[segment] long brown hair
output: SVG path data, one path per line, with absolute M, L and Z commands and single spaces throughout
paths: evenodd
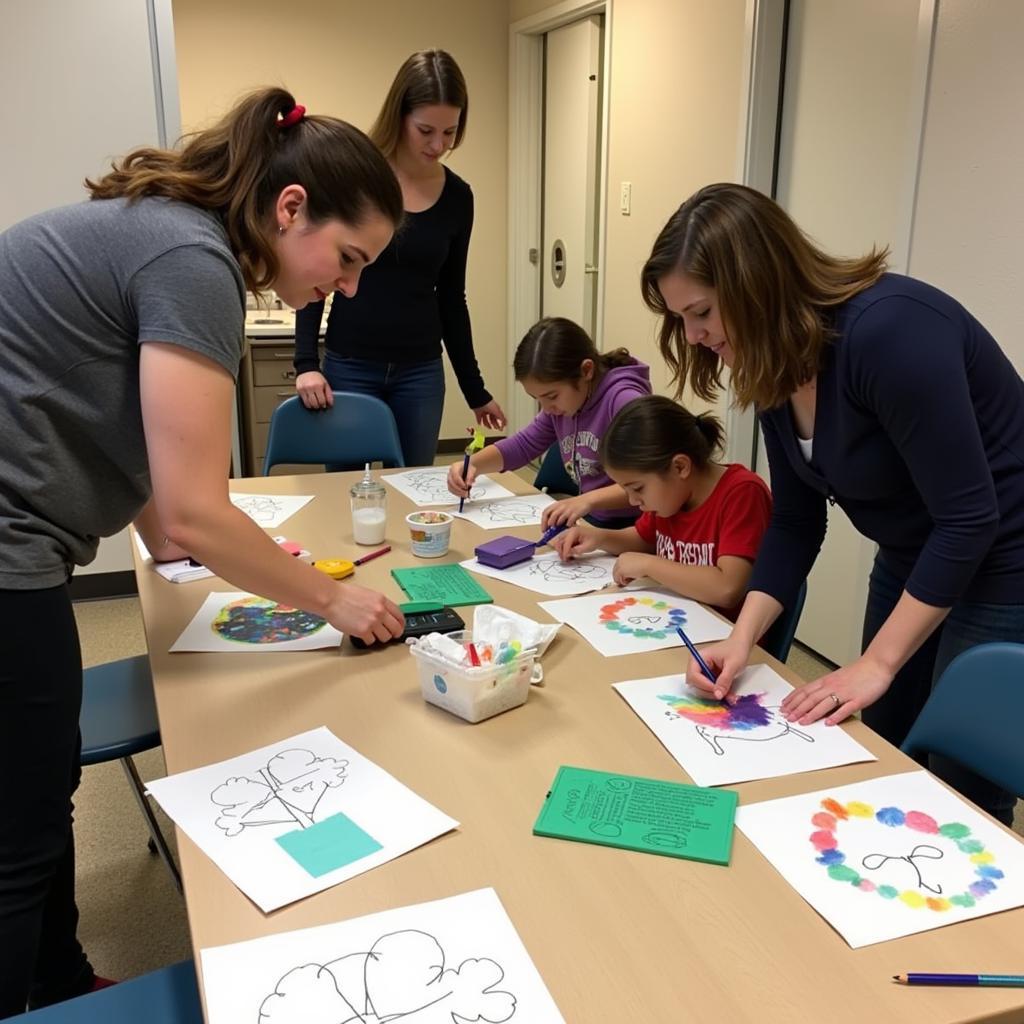
M 444 50 L 432 49 L 413 53 L 403 64 L 396 75 L 375 121 L 369 132 L 370 137 L 387 157 L 393 157 L 400 141 L 403 118 L 416 108 L 429 105 L 446 105 L 460 109 L 460 118 L 451 146 L 453 150 L 460 145 L 465 135 L 468 111 L 468 93 L 464 77 L 454 58 Z
M 619 348 L 602 354 L 585 330 L 567 318 L 549 317 L 540 320 L 529 329 L 517 348 L 513 362 L 514 376 L 517 381 L 529 378 L 546 383 L 579 380 L 582 374 L 582 363 L 589 358 L 595 365 L 595 383 L 610 369 L 631 364 L 634 360 L 626 348 Z
M 816 246 L 774 201 L 747 186 L 726 183 L 706 186 L 687 200 L 662 229 L 641 274 L 641 289 L 646 306 L 661 317 L 658 346 L 672 373 L 678 397 L 687 383 L 700 398 L 713 402 L 722 385 L 720 359 L 702 345 L 687 346 L 682 318 L 668 310 L 658 284 L 669 273 L 685 273 L 703 286 L 716 289 L 719 310 L 734 356 L 731 381 L 739 406 L 779 407 L 820 369 L 823 349 L 829 340 L 829 311 L 876 282 L 885 271 L 888 249 L 873 249 L 864 257 L 848 259 L 829 255 Z
M 707 413 L 695 415 L 668 397 L 652 395 L 636 398 L 623 407 L 613 419 L 602 436 L 599 448 L 599 460 L 603 466 L 639 472 L 667 473 L 676 454 L 686 454 L 698 469 L 704 469 L 723 445 L 724 433 L 720 420 Z
M 84 182 L 93 199 L 164 197 L 215 211 L 224 224 L 247 286 L 255 292 L 271 286 L 280 269 L 271 239 L 277 231 L 271 215 L 280 192 L 288 185 L 299 184 L 307 192 L 306 215 L 314 226 L 335 218 L 357 227 L 375 210 L 398 227 L 404 212 L 400 187 L 387 161 L 364 134 L 346 122 L 330 117 L 311 115 L 278 120 L 296 109 L 294 97 L 283 88 L 264 88 L 246 96 L 212 128 L 188 136 L 181 150 L 142 148 L 132 151 L 99 180 Z

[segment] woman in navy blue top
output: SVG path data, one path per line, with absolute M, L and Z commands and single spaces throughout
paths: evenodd
M 439 161 L 463 141 L 469 98 L 461 71 L 451 55 L 438 49 L 413 53 L 398 72 L 370 135 L 391 164 L 401 185 L 406 215 L 402 228 L 355 288 L 334 295 L 326 331 L 324 367 L 321 373 L 316 345 L 326 296 L 297 312 L 294 368 L 298 394 L 307 408 L 325 408 L 333 403 L 332 389 L 370 394 L 385 401 L 394 413 L 406 466 L 433 464 L 444 405 L 445 379 L 441 355 L 443 340 L 465 400 L 481 426 L 500 429 L 506 424 L 503 410 L 487 391 L 476 360 L 465 292 L 466 265 L 474 214 L 473 196 L 469 185 Z
M 663 229 L 642 274 L 645 302 L 663 318 L 659 344 L 680 388 L 687 383 L 705 400 L 718 393 L 722 366 L 728 367 L 739 404 L 759 410 L 775 504 L 742 612 L 729 639 L 702 652 L 719 677 L 712 683 L 692 665 L 687 678 L 719 699 L 727 693 L 758 639 L 798 592 L 820 549 L 826 529 L 826 502 L 840 504 L 858 530 L 879 545 L 870 583 L 861 658 L 793 692 L 782 705 L 788 719 L 804 724 L 823 718 L 832 725 L 863 709 L 863 720 L 895 745 L 901 743 L 939 675 L 955 655 L 975 644 L 998 640 L 1024 641 L 1024 382 L 986 329 L 952 297 L 917 280 L 885 272 L 886 251 L 850 260 L 819 251 L 775 202 L 746 187 L 723 183 L 706 187 L 687 200 Z M 932 770 L 1005 822 L 1012 821 L 1013 797 L 943 759 L 931 758 Z

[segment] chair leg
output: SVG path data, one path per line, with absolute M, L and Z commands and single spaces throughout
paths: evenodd
M 144 787 L 131 757 L 121 758 L 121 763 L 129 780 L 130 786 L 147 824 L 153 844 L 171 874 L 175 885 L 179 893 L 183 892 L 182 883 L 179 871 L 144 791 Z

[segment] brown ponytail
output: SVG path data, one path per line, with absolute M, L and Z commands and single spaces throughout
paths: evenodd
M 557 317 L 540 319 L 524 336 L 515 353 L 513 365 L 515 379 L 519 381 L 528 378 L 547 383 L 579 380 L 583 361 L 590 358 L 595 364 L 597 380 L 610 369 L 632 364 L 633 359 L 628 350 L 621 347 L 602 354 L 585 330 L 573 321 Z
M 664 396 L 645 396 L 633 400 L 621 409 L 606 430 L 600 442 L 599 461 L 607 467 L 642 472 L 664 473 L 668 471 L 675 455 L 686 454 L 699 469 L 707 466 L 723 445 L 724 431 L 718 418 L 706 413 L 695 416 L 679 404 Z
M 398 227 L 403 217 L 403 201 L 396 178 L 383 156 L 363 133 L 340 119 L 316 115 L 295 117 L 295 98 L 284 88 L 259 89 L 245 97 L 215 126 L 189 136 L 180 150 L 141 148 L 131 152 L 98 181 L 85 180 L 92 199 L 163 197 L 211 210 L 221 216 L 248 288 L 257 291 L 271 286 L 280 269 L 271 239 L 274 233 L 271 214 L 279 193 L 288 185 L 298 184 L 307 192 L 306 215 L 314 226 L 335 218 L 355 227 L 376 211 Z

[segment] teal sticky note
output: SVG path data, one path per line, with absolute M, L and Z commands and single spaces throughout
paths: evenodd
M 312 877 L 319 877 L 382 849 L 382 845 L 345 815 L 337 813 L 323 821 L 315 824 L 309 828 L 296 830 L 277 837 L 276 842 Z

